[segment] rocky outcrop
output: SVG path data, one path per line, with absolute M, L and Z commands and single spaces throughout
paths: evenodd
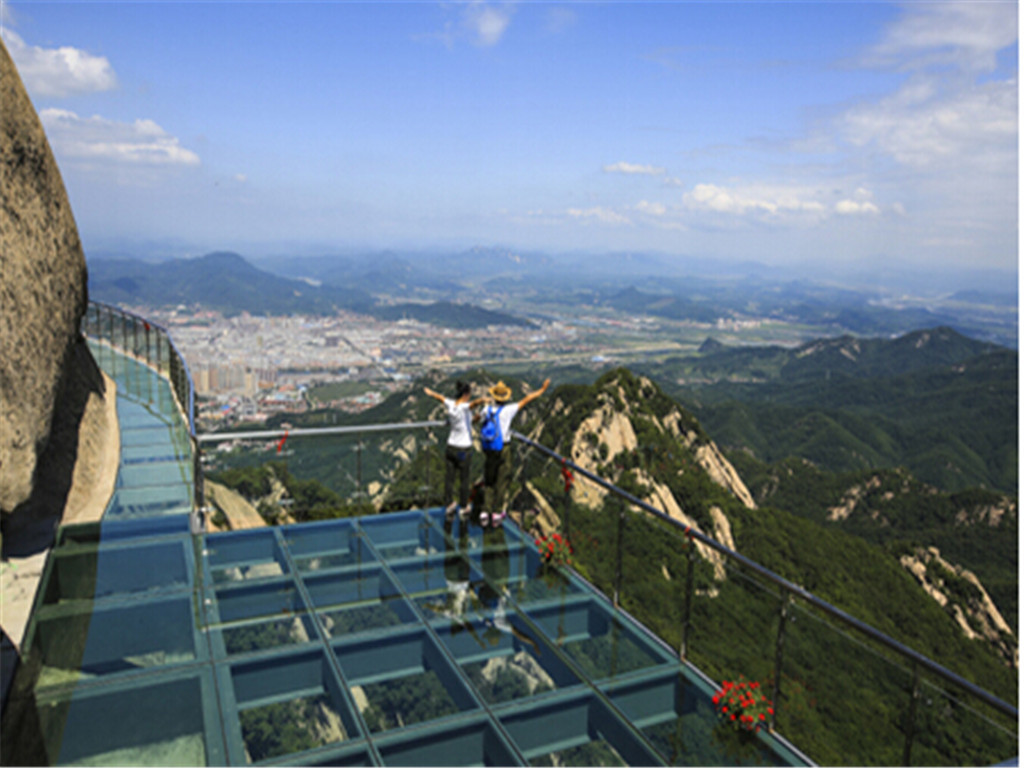
M 943 559 L 938 547 L 917 548 L 913 553 L 900 557 L 900 563 L 917 581 L 925 592 L 945 609 L 968 638 L 984 640 L 994 646 L 1007 662 L 1015 668 L 1019 666 L 1018 645 L 1014 632 L 1005 620 L 974 573 Z
M 57 403 L 73 378 L 81 374 L 81 357 L 75 350 L 79 334 L 79 323 L 87 304 L 85 259 L 63 182 L 41 124 L 6 48 L 0 43 L 0 261 L 0 421 L 0 510 L 9 515 L 30 499 L 40 460 L 49 443 Z
M 698 447 L 695 453 L 697 461 L 706 472 L 713 482 L 728 490 L 748 509 L 755 509 L 756 505 L 752 495 L 733 466 L 721 453 L 717 446 L 711 442 Z

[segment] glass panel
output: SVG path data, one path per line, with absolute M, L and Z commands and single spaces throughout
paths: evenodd
M 240 625 L 226 628 L 220 630 L 226 654 L 232 655 L 312 642 L 318 639 L 311 620 L 305 614 L 286 618 Z
M 516 613 L 501 612 L 489 618 L 435 628 L 442 642 L 456 659 L 472 684 L 486 703 L 495 705 L 581 684 L 581 680 L 560 657 L 545 638 L 537 633 Z
M 231 680 L 239 709 L 238 724 L 247 762 L 257 762 L 359 737 L 359 729 L 342 692 L 341 686 L 323 652 L 319 650 L 297 655 L 280 656 L 231 665 Z
M 52 567 L 46 582 L 43 600 L 44 604 L 55 604 L 75 600 L 89 600 L 123 594 L 137 594 L 188 588 L 190 581 L 190 570 L 186 547 L 182 541 L 113 548 L 109 547 L 67 552 L 56 550 L 52 557 Z
M 5 764 L 93 765 L 98 766 L 123 765 L 154 766 L 223 764 L 225 751 L 219 728 L 211 723 L 208 714 L 217 710 L 210 670 L 196 670 L 174 677 L 149 675 L 132 683 L 86 688 L 48 698 L 12 700 L 5 714 L 5 738 L 11 728 L 18 736 L 5 741 Z
M 430 638 L 423 631 L 403 634 L 393 634 L 363 641 L 335 645 L 335 650 L 357 707 L 371 733 L 401 728 L 474 709 L 478 706 L 465 684 Z
M 668 765 L 800 765 L 798 758 L 766 731 L 754 733 L 741 731 L 719 717 L 712 702 L 714 687 L 689 670 L 681 668 L 678 672 L 636 682 L 619 683 L 605 687 L 611 700 L 644 734 Z
M 517 747 L 532 766 L 570 765 L 589 766 L 633 765 L 657 765 L 660 761 L 634 730 L 616 713 L 592 695 L 581 695 L 569 698 L 559 697 L 549 702 L 537 702 L 526 711 L 502 716 L 501 721 Z
M 905 743 L 905 729 L 912 687 L 912 674 L 908 668 L 889 659 L 851 633 L 844 631 L 800 605 L 792 606 L 785 636 L 784 661 L 776 710 L 778 730 L 816 762 L 827 764 L 901 764 Z M 868 720 L 873 725 L 866 731 L 861 725 Z
M 423 735 L 388 740 L 383 738 L 377 746 L 385 765 L 430 766 L 466 766 L 485 765 L 500 766 L 521 764 L 512 749 L 493 725 L 486 721 L 477 721 L 468 725 L 452 726 Z
M 935 766 L 952 765 L 994 765 L 1017 761 L 1020 745 L 1018 738 L 1019 726 L 1015 720 L 994 711 L 958 689 L 923 680 L 920 688 L 910 764 Z M 1008 669 L 1007 674 L 1015 674 Z
M 279 615 L 292 615 L 306 610 L 298 590 L 291 579 L 276 579 L 248 585 L 222 587 L 216 590 L 214 599 L 209 607 L 211 611 L 211 623 L 228 622 Z
M 605 606 L 593 599 L 566 601 L 562 604 L 527 608 L 528 615 L 540 628 L 573 662 L 590 679 L 596 681 L 623 675 L 660 664 L 676 664 L 676 660 Z
M 217 583 L 275 577 L 288 574 L 288 563 L 272 529 L 253 530 L 211 535 L 206 537 L 206 550 L 213 581 Z
M 87 604 L 73 610 L 57 610 L 57 606 L 38 610 L 29 647 L 38 675 L 37 686 L 43 687 L 194 660 L 198 654 L 198 643 L 193 625 L 191 596 L 118 606 L 91 607 Z

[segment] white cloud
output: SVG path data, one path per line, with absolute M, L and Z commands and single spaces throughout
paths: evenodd
M 878 101 L 854 106 L 839 117 L 838 132 L 856 147 L 877 150 L 904 165 L 922 168 L 932 166 L 977 175 L 980 168 L 990 171 L 1017 166 L 1018 124 L 1018 84 L 1015 76 L 981 77 L 998 69 L 997 53 L 1017 43 L 1018 4 L 1005 2 L 944 2 L 908 4 L 902 16 L 888 27 L 883 38 L 861 61 L 861 65 L 903 69 L 912 73 L 897 91 Z
M 61 98 L 74 94 L 111 90 L 117 86 L 117 79 L 111 64 L 105 57 L 95 56 L 79 49 L 65 46 L 52 49 L 46 49 L 26 44 L 18 34 L 9 29 L 3 29 L 3 39 L 29 93 L 37 97 Z
M 759 214 L 773 216 L 783 213 L 821 214 L 825 212 L 825 206 L 819 201 L 806 198 L 807 193 L 802 190 L 797 190 L 762 188 L 752 188 L 744 190 L 731 190 L 712 184 L 699 184 L 683 196 L 684 204 L 692 210 L 702 210 L 736 215 Z
M 633 164 L 626 162 L 617 162 L 617 163 L 603 166 L 603 171 L 607 173 L 619 173 L 631 175 L 663 175 L 666 169 L 648 165 Z
M 841 200 L 835 206 L 835 211 L 839 214 L 846 215 L 879 214 L 879 208 L 873 203 L 869 201 Z
M 1016 2 L 972 2 L 907 3 L 903 15 L 887 29 L 883 40 L 869 51 L 863 62 L 870 66 L 901 66 L 914 69 L 954 66 L 964 71 L 978 72 L 995 70 L 997 51 L 1016 43 L 1018 30 L 1018 11 Z
M 660 217 L 665 215 L 667 211 L 666 205 L 655 202 L 651 202 L 644 200 L 635 205 L 635 209 L 640 212 L 648 215 Z
M 922 167 L 947 157 L 972 164 L 985 160 L 1001 163 L 1011 161 L 1016 164 L 1018 121 L 1017 81 L 993 81 L 953 90 L 944 89 L 932 78 L 915 78 L 894 94 L 875 104 L 865 104 L 850 110 L 842 117 L 841 127 L 847 139 L 858 147 L 873 145 L 903 164 Z
M 571 217 L 577 219 L 586 220 L 593 219 L 607 224 L 622 225 L 631 225 L 632 223 L 628 218 L 610 209 L 603 207 L 594 207 L 587 209 L 572 208 L 567 210 L 567 214 Z
M 181 146 L 179 141 L 151 120 L 137 120 L 132 123 L 112 121 L 97 116 L 83 118 L 71 111 L 51 108 L 40 111 L 40 117 L 55 153 L 69 158 L 112 164 L 138 166 L 171 166 L 178 165 L 193 166 L 201 164 L 197 154 Z
M 508 27 L 511 20 L 511 10 L 506 7 L 499 7 L 481 2 L 472 2 L 464 9 L 463 24 L 469 31 L 476 45 L 487 47 L 495 45 L 500 41 Z

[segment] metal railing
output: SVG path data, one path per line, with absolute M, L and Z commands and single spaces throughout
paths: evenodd
M 826 626 L 839 635 L 836 625 L 851 634 L 841 640 L 834 638 L 823 642 L 844 643 L 871 656 L 870 663 L 891 671 L 891 662 L 881 657 L 890 656 L 905 663 L 905 706 L 896 728 L 904 734 L 898 757 L 903 765 L 912 765 L 914 743 L 919 743 L 924 729 L 917 725 L 922 700 L 941 700 L 962 711 L 962 702 L 951 699 L 938 686 L 952 686 L 972 701 L 992 709 L 996 718 L 1007 719 L 1001 726 L 982 713 L 977 716 L 1008 736 L 1007 743 L 1016 745 L 1016 728 L 1018 708 L 875 628 L 691 526 L 685 525 L 656 507 L 515 430 L 511 436 L 524 447 L 545 457 L 550 465 L 530 474 L 529 461 L 516 461 L 520 469 L 519 487 L 537 497 L 536 478 L 541 472 L 561 472 L 563 477 L 547 485 L 549 504 L 553 489 L 566 480 L 560 518 L 561 530 L 582 550 L 589 540 L 595 544 L 573 503 L 570 485 L 581 478 L 599 487 L 615 502 L 600 505 L 611 507 L 616 520 L 604 520 L 602 531 L 614 540 L 614 551 L 609 554 L 606 546 L 598 563 L 592 558 L 592 569 L 614 605 L 626 607 L 643 622 L 644 612 L 640 596 L 624 594 L 624 552 L 628 547 L 626 532 L 628 506 L 639 512 L 628 519 L 643 518 L 648 526 L 631 540 L 673 532 L 691 546 L 686 547 L 682 595 L 674 594 L 682 600 L 678 627 L 658 635 L 673 634 L 682 660 L 691 661 L 696 658 L 693 634 L 699 623 L 693 616 L 698 598 L 707 604 L 724 598 L 700 594 L 694 582 L 699 549 L 717 554 L 749 592 L 771 595 L 777 606 L 752 620 L 763 625 L 752 636 L 760 636 L 764 654 L 771 656 L 770 675 L 773 702 L 786 702 L 786 665 L 793 666 L 793 658 L 787 656 L 787 633 L 797 618 L 813 632 Z M 787 731 L 787 738 L 820 762 L 831 762 L 835 759 L 816 757 L 797 733 Z M 842 762 L 886 763 L 877 756 L 847 753 Z M 975 755 L 952 754 L 944 756 L 953 764 L 974 762 Z M 807 633 L 795 639 L 799 652 L 809 649 Z M 930 751 L 920 759 L 932 765 L 937 753 Z M 931 675 L 939 685 L 923 682 L 922 674 Z M 775 727 L 783 704 L 772 717 Z M 632 558 L 643 569 L 644 558 Z M 751 665 L 763 670 L 765 663 Z M 770 626 L 774 613 L 775 629 Z
M 106 344 L 151 369 L 168 380 L 171 390 L 188 430 L 193 467 L 194 489 L 192 524 L 194 533 L 202 530 L 205 502 L 199 450 L 196 438 L 196 409 L 195 392 L 188 364 L 165 328 L 129 311 L 91 299 L 81 323 L 81 333 L 99 343 Z
M 564 471 L 603 490 L 617 502 L 616 519 L 605 526 L 606 536 L 614 538 L 613 550 L 605 547 L 601 555 L 606 571 L 580 572 L 608 595 L 611 602 L 644 622 L 643 598 L 627 589 L 627 577 L 636 580 L 644 560 L 625 566 L 630 540 L 670 532 L 682 539 L 682 589 L 669 597 L 678 603 L 678 626 L 674 632 L 648 627 L 648 631 L 679 651 L 680 658 L 706 672 L 727 675 L 745 668 L 767 671 L 772 700 L 779 703 L 772 725 L 819 763 L 835 762 L 837 758 L 817 754 L 803 742 L 808 720 L 797 715 L 797 700 L 806 697 L 807 675 L 793 672 L 805 662 L 800 655 L 831 647 L 833 666 L 867 669 L 871 676 L 885 680 L 884 687 L 869 692 L 880 700 L 903 696 L 903 705 L 889 701 L 895 713 L 879 716 L 890 720 L 891 732 L 903 741 L 884 755 L 859 753 L 851 746 L 840 761 L 914 765 L 916 743 L 919 764 L 957 764 L 977 762 L 979 752 L 941 752 L 923 743 L 929 729 L 950 727 L 953 717 L 961 729 L 968 720 L 977 732 L 996 734 L 989 741 L 1014 744 L 1018 709 L 976 684 L 697 529 L 681 523 L 654 506 L 522 434 L 513 431 L 514 444 L 543 459 L 543 466 L 528 467 L 529 461 L 516 461 L 521 473 L 510 492 L 510 498 L 546 473 L 549 482 L 543 494 L 552 508 L 559 504 L 558 493 L 551 490 L 564 482 Z M 761 601 L 753 620 L 762 639 L 760 659 L 743 660 L 738 670 L 715 658 L 719 650 L 714 633 L 703 626 L 709 617 L 721 623 L 723 616 L 740 610 L 724 596 L 712 598 L 696 584 L 700 548 L 717 554 L 727 563 L 730 579 Z M 356 437 L 360 458 L 365 435 L 411 429 L 432 429 L 444 423 L 429 421 L 406 423 L 205 434 L 197 437 L 201 444 L 232 440 L 274 440 L 282 438 Z M 560 522 L 563 531 L 580 546 L 590 535 L 566 488 Z M 433 440 L 418 445 L 418 452 L 441 455 Z M 992 709 L 994 718 L 972 709 L 964 701 Z M 415 481 L 418 488 L 431 486 L 430 472 Z M 649 527 L 637 533 L 632 520 L 642 518 Z M 434 484 L 440 486 L 440 461 L 435 465 Z M 422 507 L 440 496 L 419 496 Z M 951 709 L 945 720 L 934 715 L 939 709 Z M 998 746 L 992 747 L 1003 760 L 1009 756 Z M 946 688 L 957 690 L 962 699 L 949 694 Z M 651 520 L 661 524 L 661 529 L 650 527 Z M 627 515 L 630 506 L 639 514 Z M 742 622 L 747 616 L 731 617 Z
M 633 560 L 629 576 L 655 562 L 628 550 L 638 535 L 678 537 L 682 543 L 678 573 L 664 572 L 668 600 L 678 627 L 652 619 L 648 629 L 668 644 L 670 634 L 682 660 L 699 664 L 705 673 L 732 671 L 726 662 L 717 663 L 714 633 L 704 626 L 709 619 L 747 633 L 761 642 L 761 651 L 742 665 L 768 671 L 773 700 L 777 703 L 774 726 L 782 726 L 788 739 L 820 762 L 912 764 L 916 744 L 925 764 L 958 764 L 1004 760 L 1012 755 L 1003 744 L 1016 744 L 1018 709 L 990 692 L 695 528 L 686 526 L 654 506 L 522 434 L 513 432 L 514 442 L 544 460 L 535 477 L 528 479 L 520 468 L 519 485 L 521 492 L 543 473 L 548 474 L 548 504 L 555 506 L 561 470 L 596 486 L 615 500 L 615 520 L 607 520 L 603 530 L 614 539 L 614 549 L 584 574 L 616 604 L 643 621 L 641 598 L 625 589 L 626 559 Z M 205 506 L 200 445 L 221 441 L 327 437 L 355 438 L 356 496 L 364 495 L 363 461 L 366 435 L 406 430 L 431 430 L 443 424 L 436 421 L 320 428 L 196 434 L 195 398 L 188 367 L 166 330 L 133 313 L 92 301 L 81 326 L 84 333 L 121 350 L 166 377 L 188 426 L 194 464 L 195 493 L 194 530 L 201 528 Z M 823 648 L 847 659 L 830 658 L 831 665 L 842 669 L 855 656 L 888 686 L 872 694 L 874 702 L 893 706 L 887 733 L 902 734 L 902 743 L 885 755 L 857 753 L 857 743 L 838 744 L 839 753 L 815 755 L 812 719 L 800 717 L 797 704 L 806 699 L 818 709 L 807 681 L 785 670 L 801 663 L 801 654 Z M 704 589 L 698 588 L 699 549 L 721 558 L 737 590 L 754 596 L 757 616 L 732 616 L 716 590 L 725 590 L 729 580 L 704 580 Z M 922 744 L 929 732 L 957 722 L 962 732 L 965 722 L 977 724 L 971 745 Z M 560 523 L 574 543 L 593 536 L 579 517 L 567 483 Z M 424 461 L 426 473 L 415 482 L 429 491 L 421 498 L 429 504 L 431 486 L 440 484 L 440 462 Z M 946 689 L 950 688 L 992 711 L 991 716 L 974 710 Z M 829 730 L 838 732 L 844 724 L 837 713 L 829 723 Z M 884 700 L 888 695 L 905 695 L 903 706 Z M 643 520 L 646 528 L 637 534 L 633 520 Z M 770 599 L 766 609 L 756 599 L 767 594 Z M 627 515 L 628 506 L 643 514 Z M 761 624 L 752 633 L 748 624 Z

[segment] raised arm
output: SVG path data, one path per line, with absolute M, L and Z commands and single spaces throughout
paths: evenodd
M 428 387 L 424 387 L 424 393 L 429 396 L 443 403 L 445 399 L 443 395 L 433 390 Z
M 550 384 L 550 379 L 546 379 L 540 388 L 529 393 L 520 400 L 518 404 L 520 408 L 526 405 L 542 395 L 548 388 Z

